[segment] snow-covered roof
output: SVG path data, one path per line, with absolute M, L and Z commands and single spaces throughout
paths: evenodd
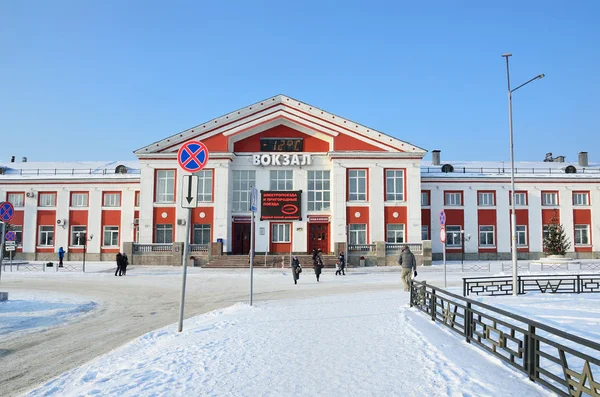
M 71 179 L 76 178 L 128 179 L 139 179 L 140 175 L 140 165 L 138 161 L 81 161 L 77 162 L 0 162 L 0 179 Z

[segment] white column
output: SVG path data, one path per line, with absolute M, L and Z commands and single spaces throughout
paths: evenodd
M 564 227 L 567 238 L 571 245 L 567 252 L 574 252 L 575 239 L 574 230 L 574 220 L 573 211 L 572 196 L 573 192 L 572 189 L 568 189 L 568 190 L 563 187 L 559 192 L 560 216 L 560 223 Z
M 135 193 L 136 189 L 131 188 L 129 189 L 125 189 L 122 191 L 121 212 L 121 223 L 119 231 L 120 237 L 121 246 L 121 250 L 123 250 L 123 246 L 125 242 L 132 242 L 134 233 L 134 207 Z
M 369 183 L 367 187 L 369 190 L 369 216 L 370 224 L 369 226 L 371 243 L 385 241 L 385 225 L 384 198 L 384 168 L 376 165 L 368 168 L 369 176 Z M 408 228 L 412 223 L 409 215 L 406 227 Z M 409 193 L 413 190 L 409 187 Z M 405 200 L 409 201 L 407 196 Z M 410 177 L 407 181 L 411 181 Z M 408 195 L 408 192 L 404 192 Z
M 431 225 L 430 236 L 432 243 L 432 253 L 443 253 L 443 245 L 440 240 L 440 233 L 441 227 L 439 223 L 439 214 L 442 209 L 444 209 L 444 196 L 443 190 L 437 185 L 429 185 L 423 186 L 423 190 L 430 190 L 430 195 Z
M 497 253 L 511 253 L 511 239 L 510 216 L 510 209 L 509 200 L 510 184 L 507 188 L 502 188 L 496 189 L 496 211 L 497 223 L 496 230 L 496 237 Z
M 411 165 L 407 166 L 407 190 L 406 194 L 407 210 L 407 229 L 408 242 L 421 242 L 421 175 L 419 162 Z M 384 180 L 382 175 L 382 179 L 379 180 L 382 188 L 382 193 L 377 200 L 384 200 L 383 189 Z M 438 231 L 438 241 L 439 239 L 439 229 Z
M 153 242 L 153 234 L 154 192 L 154 182 L 155 169 L 147 164 L 141 163 L 140 188 L 139 226 L 139 243 L 148 244 Z
M 590 188 L 590 204 L 593 204 L 590 206 L 591 212 L 591 223 L 590 227 L 591 231 L 592 247 L 593 252 L 597 252 L 600 251 L 600 210 L 597 209 L 600 208 L 600 187 Z
M 100 188 L 96 188 L 94 189 L 90 189 L 89 194 L 89 201 L 87 235 L 88 241 L 92 234 L 93 236 L 92 240 L 87 242 L 87 253 L 100 253 L 100 248 L 102 241 L 101 219 L 102 213 L 102 192 Z
M 186 224 L 179 224 L 181 220 L 188 222 L 188 209 L 182 208 L 182 202 L 188 193 L 183 191 L 183 178 L 191 174 L 180 169 L 178 169 L 176 173 L 176 179 L 175 183 L 176 187 L 175 202 L 175 242 L 182 242 L 189 241 L 189 239 L 186 235 Z M 191 218 L 192 225 L 190 225 L 190 230 L 192 230 L 193 220 Z
M 36 246 L 38 230 L 37 221 L 37 213 L 38 193 L 36 192 L 33 198 L 25 197 L 24 209 L 23 234 L 23 239 L 22 244 L 24 253 L 36 253 Z
M 224 252 L 231 252 L 231 210 L 232 196 L 230 191 L 232 184 L 232 177 L 229 162 L 214 165 L 213 169 L 214 187 L 213 197 L 214 203 L 214 225 L 213 238 L 215 242 L 219 238 L 224 239 Z
M 70 191 L 65 191 L 65 189 L 57 189 L 56 206 L 56 219 L 57 221 L 55 225 L 55 251 L 58 251 L 58 247 L 63 247 L 68 252 L 70 230 L 69 217 Z M 61 220 L 61 225 L 58 225 L 58 220 Z
M 341 165 L 339 161 L 333 159 L 333 165 L 331 173 L 331 204 L 332 218 L 330 226 L 331 230 L 331 235 L 332 251 L 336 242 L 346 242 L 346 230 L 345 232 L 346 223 L 346 168 Z
M 470 235 L 469 241 L 465 240 L 464 244 L 465 248 L 465 253 L 477 253 L 479 246 L 478 210 L 477 193 L 478 187 L 474 186 L 470 187 L 465 186 L 464 193 L 464 201 L 463 205 L 464 213 L 464 226 L 465 236 Z
M 293 222 L 292 228 L 293 228 L 292 232 L 293 236 L 292 249 L 295 252 L 305 252 L 308 248 L 308 218 L 307 214 L 308 204 L 308 170 L 305 166 L 298 169 L 294 169 L 294 190 L 302 190 L 301 210 L 302 220 Z M 300 231 L 296 230 L 299 228 L 303 229 Z
M 543 252 L 543 229 L 542 218 L 541 195 L 541 189 L 533 188 L 528 190 L 527 194 L 528 196 L 528 207 L 529 211 L 528 213 L 529 219 L 528 232 L 529 244 L 529 251 L 532 252 L 539 253 Z

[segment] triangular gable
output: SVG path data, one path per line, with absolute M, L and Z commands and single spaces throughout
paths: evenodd
M 260 138 L 279 138 L 285 140 L 285 138 L 303 138 L 303 152 L 330 152 L 330 143 L 326 141 L 304 133 L 296 129 L 290 127 L 284 124 L 281 124 L 261 132 L 260 134 L 255 134 L 233 143 L 233 151 L 237 153 L 242 152 L 257 152 L 261 151 L 260 144 Z
M 137 150 L 134 154 L 141 156 L 159 153 L 175 153 L 182 143 L 194 139 L 210 143 L 214 148 L 208 148 L 212 151 L 222 151 L 225 147 L 223 138 L 214 138 L 219 135 L 226 137 L 237 135 L 243 132 L 253 134 L 255 128 L 266 123 L 281 124 L 281 119 L 303 129 L 311 130 L 331 137 L 346 136 L 351 139 L 343 138 L 336 146 L 335 150 L 341 150 L 345 147 L 357 147 L 357 141 L 361 143 L 361 150 L 370 151 L 399 152 L 406 152 L 422 157 L 427 151 L 409 143 L 387 135 L 367 127 L 282 95 L 278 95 L 215 119 Z M 227 144 L 227 151 L 232 151 L 234 146 L 230 139 Z

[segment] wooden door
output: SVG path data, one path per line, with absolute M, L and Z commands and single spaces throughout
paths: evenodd
M 324 254 L 329 253 L 330 250 L 329 245 L 329 223 L 309 223 L 309 242 L 308 251 L 311 252 L 315 249 L 321 249 Z
M 235 255 L 248 255 L 250 250 L 250 239 L 251 223 L 233 223 L 233 240 L 232 253 Z

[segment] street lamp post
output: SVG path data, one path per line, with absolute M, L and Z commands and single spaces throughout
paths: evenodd
M 464 246 L 465 240 L 470 242 L 470 234 L 467 234 L 465 238 L 465 230 L 460 230 L 461 236 L 462 250 L 461 265 L 464 264 L 465 250 L 465 244 Z
M 508 101 L 510 144 L 511 177 L 511 247 L 513 278 L 512 282 L 513 286 L 513 295 L 517 296 L 518 292 L 517 283 L 517 247 L 516 224 L 515 188 L 514 150 L 512 111 L 512 93 L 522 87 L 535 80 L 543 78 L 545 75 L 541 74 L 533 78 L 511 90 L 509 68 L 509 57 L 513 55 L 510 53 L 501 54 L 506 60 L 507 79 L 508 89 Z
M 83 238 L 84 247 L 83 245 L 83 258 L 82 271 L 85 272 L 86 255 L 87 247 L 87 241 L 88 241 L 87 237 L 87 233 L 86 231 L 82 231 L 82 232 L 77 233 L 78 238 L 80 243 Z M 90 241 L 92 240 L 94 235 L 92 234 L 91 233 L 89 240 Z

